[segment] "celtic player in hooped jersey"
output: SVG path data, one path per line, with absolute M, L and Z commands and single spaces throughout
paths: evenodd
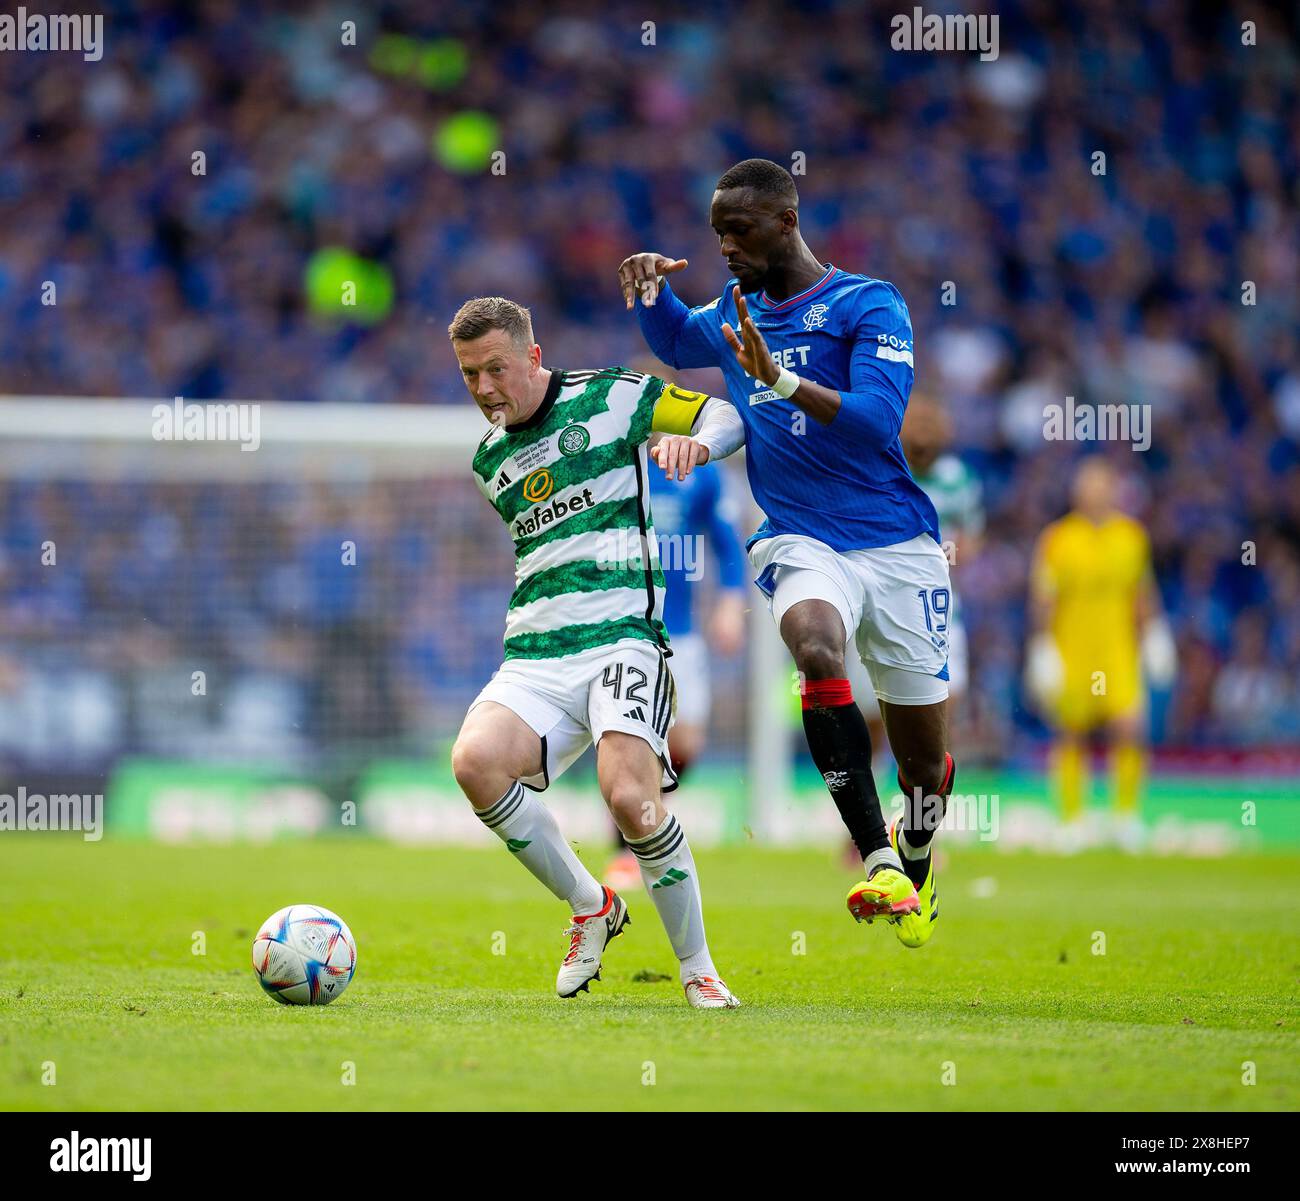
M 506 618 L 505 661 L 471 706 L 452 752 L 453 772 L 479 817 L 535 877 L 570 906 L 569 946 L 557 976 L 557 994 L 571 998 L 598 978 L 605 946 L 628 922 L 625 900 L 595 879 L 574 853 L 538 794 L 594 742 L 600 791 L 631 850 L 674 949 L 688 1002 L 695 1008 L 732 1008 L 740 1004 L 719 977 L 707 947 L 696 868 L 684 832 L 662 803 L 661 792 L 676 785 L 666 743 L 676 703 L 661 612 L 664 590 L 649 506 L 647 441 L 653 429 L 672 435 L 656 448 L 655 463 L 668 474 L 683 478 L 709 457 L 728 421 L 728 404 L 622 368 L 570 372 L 543 368 L 528 309 L 501 297 L 466 301 L 448 329 L 469 393 L 492 425 L 473 456 L 474 480 L 506 523 L 516 547 L 516 585 Z
M 666 645 L 661 617 L 664 582 L 652 541 L 644 448 L 655 414 L 679 417 L 686 433 L 705 396 L 665 390 L 662 380 L 617 368 L 596 371 L 552 371 L 539 408 L 528 421 L 493 428 L 482 440 L 472 462 L 477 484 L 508 526 L 515 542 L 517 587 L 510 601 L 505 638 L 505 659 L 556 659 L 630 639 L 645 641 L 660 649 Z

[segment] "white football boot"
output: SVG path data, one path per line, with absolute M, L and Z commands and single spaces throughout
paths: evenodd
M 599 979 L 602 953 L 610 940 L 619 935 L 630 921 L 625 901 L 608 887 L 604 887 L 604 905 L 598 912 L 587 915 L 573 915 L 571 926 L 565 931 L 570 937 L 569 948 L 557 975 L 556 992 L 562 998 L 571 998 L 581 991 L 588 991 L 591 979 Z
M 715 977 L 699 974 L 689 977 L 683 985 L 688 1002 L 693 1008 L 704 1009 L 737 1008 L 741 1003 L 739 999 L 731 993 L 723 982 Z

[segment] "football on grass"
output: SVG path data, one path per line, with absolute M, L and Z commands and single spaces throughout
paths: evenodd
M 356 944 L 348 927 L 336 914 L 318 906 L 297 903 L 279 910 L 262 924 L 252 947 L 253 966 L 263 989 L 282 1004 L 325 1005 L 339 997 L 352 979 L 356 964 Z

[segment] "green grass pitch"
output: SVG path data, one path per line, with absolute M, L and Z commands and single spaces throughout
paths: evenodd
M 953 853 L 940 872 L 941 919 L 933 943 L 918 952 L 902 948 L 887 925 L 855 926 L 842 905 L 853 876 L 828 853 L 737 848 L 700 855 L 711 944 L 724 977 L 745 1003 L 737 1012 L 694 1012 L 685 1005 L 668 945 L 645 893 L 628 896 L 634 923 L 608 950 L 603 982 L 567 1003 L 552 994 L 568 916 L 504 851 L 425 850 L 344 837 L 266 846 L 189 847 L 11 834 L 0 837 L 0 1109 L 769 1109 L 866 1108 L 881 1104 L 880 1081 L 890 1081 L 886 1105 L 938 1109 L 1295 1109 L 1300 1075 L 1297 999 L 1300 855 L 1272 853 L 1211 861 L 1136 859 L 1095 852 L 1068 859 L 972 850 Z M 263 918 L 289 902 L 320 903 L 341 913 L 359 940 L 359 972 L 341 1000 L 323 1009 L 281 1007 L 260 992 L 249 966 L 250 939 Z M 201 931 L 207 954 L 191 953 Z

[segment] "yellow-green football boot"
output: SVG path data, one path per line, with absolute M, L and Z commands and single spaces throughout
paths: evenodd
M 876 872 L 869 881 L 861 881 L 851 889 L 847 898 L 847 906 L 856 921 L 871 923 L 878 917 L 896 923 L 919 912 L 918 892 L 904 873 L 888 866 Z
M 919 948 L 931 939 L 937 915 L 937 894 L 933 852 L 929 859 L 929 865 L 925 881 L 917 891 L 918 907 L 915 911 L 901 915 L 894 924 L 898 940 L 910 948 Z M 900 815 L 890 826 L 890 844 L 901 857 L 898 840 L 898 830 L 902 819 Z

